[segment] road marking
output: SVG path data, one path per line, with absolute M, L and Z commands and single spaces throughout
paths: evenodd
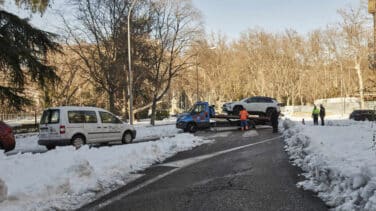
M 157 176 L 156 177 L 142 183 L 118 195 L 99 204 L 94 208 L 90 209 L 93 210 L 98 210 L 106 206 L 127 196 L 153 183 L 180 170 L 187 167 L 207 159 L 224 154 L 238 150 L 257 145 L 276 140 L 282 137 L 283 136 L 279 136 L 272 138 L 268 139 L 258 142 L 237 147 L 217 152 L 211 154 L 194 157 L 182 160 L 171 162 L 164 164 L 158 165 L 161 166 L 169 166 L 176 167 L 176 168 L 164 173 Z

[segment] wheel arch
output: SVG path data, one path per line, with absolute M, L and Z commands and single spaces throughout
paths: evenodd
M 123 138 L 127 132 L 128 133 L 131 134 L 133 140 L 135 138 L 133 133 L 132 130 L 128 129 L 127 129 L 125 130 L 124 131 L 122 135 Z
M 270 107 L 270 106 L 266 108 L 266 111 L 271 110 L 277 110 L 277 108 L 275 107 Z
M 235 104 L 233 107 L 233 109 L 237 107 L 243 108 L 245 107 L 241 104 Z
M 194 134 L 195 131 L 191 131 L 189 128 L 190 125 L 194 125 L 196 127 L 196 131 L 197 129 L 198 126 L 196 122 L 192 121 L 188 122 L 186 125 L 186 129 L 187 131 L 192 133 L 193 132 Z
M 240 104 L 235 104 L 237 105 L 234 105 L 232 110 L 232 114 L 236 115 L 240 115 L 234 111 L 238 111 L 240 114 L 240 112 L 244 107 L 244 106 Z
M 80 132 L 77 132 L 79 133 L 75 133 L 72 137 L 71 140 L 71 144 L 73 144 L 74 137 L 78 136 L 82 136 L 84 140 L 84 144 L 87 144 L 87 137 L 85 136 L 86 135 Z

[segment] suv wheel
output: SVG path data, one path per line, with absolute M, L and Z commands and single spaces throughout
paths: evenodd
M 131 133 L 128 131 L 124 133 L 122 139 L 122 143 L 124 144 L 128 144 L 132 142 L 133 141 Z
M 233 109 L 233 115 L 239 115 L 240 111 L 242 110 L 242 106 L 235 106 Z
M 85 138 L 81 135 L 75 135 L 72 139 L 72 145 L 77 149 L 78 149 L 83 145 L 85 144 Z

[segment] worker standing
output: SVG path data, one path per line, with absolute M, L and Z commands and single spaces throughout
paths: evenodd
M 314 110 L 313 108 L 312 114 L 314 125 L 318 125 L 318 118 L 320 111 L 317 107 L 318 106 L 314 105 Z
M 279 112 L 276 112 L 278 111 L 274 109 L 272 113 L 270 118 L 271 124 L 273 128 L 273 133 L 278 133 L 278 124 Z
M 248 118 L 249 114 L 244 107 L 240 112 L 241 128 L 242 132 L 243 130 L 247 130 L 248 128 Z
M 320 113 L 321 125 L 324 126 L 325 125 L 324 120 L 326 114 L 324 106 L 321 104 L 320 107 Z

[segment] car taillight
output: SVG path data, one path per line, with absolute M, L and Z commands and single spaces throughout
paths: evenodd
M 65 134 L 65 126 L 64 125 L 60 125 L 60 134 Z

